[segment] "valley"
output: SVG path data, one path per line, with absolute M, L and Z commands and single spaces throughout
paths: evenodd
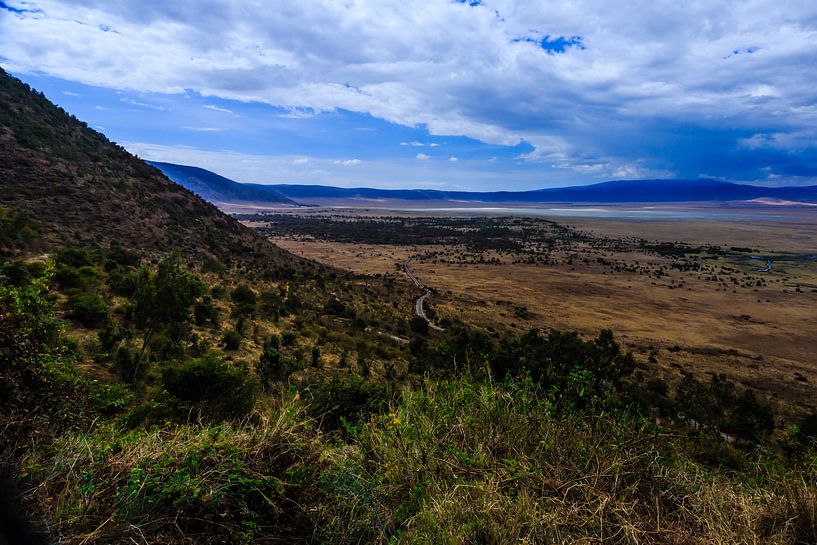
M 611 328 L 638 357 L 645 372 L 677 385 L 685 373 L 722 373 L 782 404 L 813 409 L 812 385 L 817 379 L 817 356 L 812 347 L 817 326 L 817 266 L 812 249 L 817 248 L 817 219 L 795 214 L 786 221 L 672 221 L 581 218 L 555 218 L 555 222 L 538 217 L 491 216 L 449 217 L 416 212 L 390 216 L 386 211 L 331 209 L 304 213 L 239 216 L 246 223 L 294 254 L 362 274 L 378 274 L 409 282 L 402 268 L 410 260 L 412 271 L 433 293 L 424 303 L 441 325 L 462 323 L 492 331 L 505 328 L 520 331 L 535 327 L 577 330 L 589 336 L 602 327 Z M 767 260 L 774 266 L 764 271 Z

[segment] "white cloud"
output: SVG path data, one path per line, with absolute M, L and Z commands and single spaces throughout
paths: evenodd
M 300 157 L 293 160 L 292 163 L 295 165 L 305 164 L 309 162 L 309 158 L 304 157 Z
M 62 91 L 62 94 L 68 96 L 75 97 L 77 97 L 82 96 L 78 93 L 69 91 Z
M 534 149 L 521 158 L 579 172 L 596 169 L 599 176 L 610 175 L 654 152 L 670 153 L 670 147 L 658 143 L 677 137 L 677 127 L 692 127 L 699 131 L 725 131 L 735 145 L 734 134 L 795 133 L 817 141 L 817 92 L 813 75 L 817 67 L 817 3 L 804 1 L 780 4 L 779 0 L 716 0 L 686 4 L 674 0 L 634 1 L 581 0 L 542 2 L 487 0 L 475 7 L 459 2 L 385 0 L 270 2 L 261 9 L 238 9 L 228 0 L 193 0 L 132 2 L 32 0 L 25 5 L 38 13 L 0 14 L 0 57 L 5 68 L 16 72 L 42 73 L 74 81 L 143 93 L 184 93 L 188 89 L 207 97 L 263 102 L 287 109 L 283 117 L 302 118 L 337 109 L 361 112 L 410 127 L 425 126 L 431 135 L 465 135 L 490 144 L 511 145 L 526 142 Z M 561 54 L 550 54 L 535 43 L 545 36 L 581 37 L 582 47 L 569 47 Z M 123 98 L 133 106 L 163 110 L 163 106 Z M 642 137 L 653 134 L 652 145 Z
M 422 147 L 426 144 L 416 141 L 414 141 L 410 143 L 411 146 L 418 147 Z
M 430 147 L 437 147 L 440 145 L 436 143 L 431 143 L 427 145 Z
M 223 128 L 209 127 L 182 126 L 183 129 L 198 132 L 220 132 L 224 130 Z
M 346 166 L 353 166 L 361 164 L 363 162 L 360 160 L 355 158 L 355 159 L 342 160 L 338 160 L 334 161 L 334 164 Z
M 426 160 L 430 158 L 430 156 L 426 154 L 422 153 L 418 153 L 416 156 L 416 159 L 421 160 Z
M 124 97 L 119 100 L 126 104 L 142 108 L 146 108 L 155 110 L 160 111 L 166 111 L 167 109 L 163 106 L 142 102 L 128 97 Z
M 456 157 L 456 156 L 452 156 L 447 160 L 450 162 L 456 162 L 460 160 Z
M 206 104 L 208 105 L 204 105 L 204 108 L 218 112 L 231 114 L 235 114 L 232 110 L 214 105 L 212 104 Z

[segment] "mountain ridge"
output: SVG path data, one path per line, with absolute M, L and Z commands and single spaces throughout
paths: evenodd
M 82 244 L 103 248 L 116 243 L 152 254 L 167 254 L 176 251 L 200 263 L 215 260 L 225 266 L 245 266 L 259 270 L 299 267 L 309 262 L 277 247 L 191 192 L 168 179 L 157 169 L 142 161 L 48 100 L 45 96 L 0 68 L 0 207 L 22 210 L 41 228 L 43 248 L 47 249 L 69 244 Z
M 456 201 L 496 203 L 607 203 L 662 202 L 743 201 L 768 198 L 796 202 L 817 202 L 817 186 L 785 187 L 768 187 L 740 184 L 705 178 L 692 180 L 656 179 L 607 181 L 589 185 L 518 191 L 473 192 L 424 189 L 382 189 L 362 187 L 346 188 L 325 185 L 281 184 L 268 185 L 237 182 L 198 167 L 151 162 L 176 182 L 203 196 L 210 195 L 211 202 L 222 203 L 254 202 L 259 204 L 284 202 L 279 197 L 307 205 L 313 200 L 334 199 L 347 199 L 427 201 Z M 181 168 L 203 171 L 237 186 L 242 197 L 232 201 L 228 192 L 220 192 L 218 187 L 201 188 L 197 184 L 207 179 L 196 180 L 196 184 L 173 172 Z M 236 188 L 230 184 L 230 191 L 236 193 Z

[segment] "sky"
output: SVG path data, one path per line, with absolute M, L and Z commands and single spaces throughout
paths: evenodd
M 704 177 L 770 186 L 817 184 L 817 3 L 813 0 L 583 0 L 538 2 L 502 0 L 300 0 L 296 1 L 127 0 L 0 0 L 0 66 L 142 158 L 199 166 L 242 182 L 485 190 L 521 190 L 623 179 Z

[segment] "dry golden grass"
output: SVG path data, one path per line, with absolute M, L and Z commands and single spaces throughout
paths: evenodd
M 601 328 L 611 328 L 644 362 L 651 355 L 658 359 L 657 373 L 672 383 L 679 379 L 683 370 L 724 373 L 780 401 L 814 409 L 813 385 L 817 378 L 817 353 L 814 349 L 817 326 L 817 292 L 817 263 L 796 266 L 780 265 L 764 277 L 770 285 L 755 289 L 702 280 L 701 273 L 672 270 L 661 279 L 630 272 L 614 272 L 593 262 L 542 266 L 511 263 L 506 255 L 502 265 L 437 263 L 418 257 L 426 250 L 439 248 L 353 244 L 300 240 L 275 240 L 277 244 L 297 254 L 360 273 L 395 273 L 396 265 L 414 255 L 412 270 L 438 293 L 430 301 L 442 317 L 456 317 L 476 326 L 551 327 L 594 334 Z M 643 236 L 658 240 L 757 248 L 762 253 L 782 252 L 805 253 L 817 247 L 817 223 L 798 222 L 751 224 L 744 222 L 645 222 L 585 219 L 568 221 L 576 228 L 597 236 L 616 237 Z M 668 265 L 669 261 L 654 255 L 608 252 L 603 256 L 632 264 Z M 723 257 L 716 263 L 750 270 Z M 531 316 L 521 318 L 514 308 L 526 306 Z

